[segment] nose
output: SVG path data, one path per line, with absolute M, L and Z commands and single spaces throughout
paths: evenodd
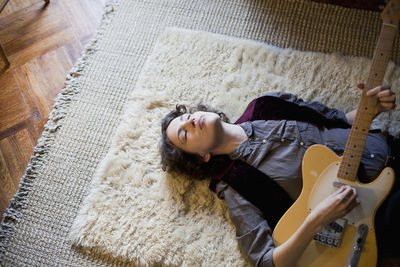
M 187 130 L 194 127 L 195 125 L 195 118 L 192 116 L 184 122 L 183 123 L 183 127 Z

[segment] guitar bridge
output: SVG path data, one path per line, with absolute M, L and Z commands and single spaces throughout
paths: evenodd
M 340 246 L 340 242 L 343 234 L 344 229 L 348 220 L 342 218 L 334 221 L 326 225 L 315 235 L 313 239 L 317 242 L 333 247 L 337 248 Z

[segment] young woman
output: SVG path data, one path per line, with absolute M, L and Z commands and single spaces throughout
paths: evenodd
M 323 144 L 329 147 L 340 156 L 343 152 L 349 132 L 349 127 L 355 119 L 356 109 L 346 114 L 341 111 L 327 107 L 319 102 L 305 102 L 288 93 L 272 93 L 253 101 L 237 124 L 230 124 L 223 113 L 200 105 L 188 111 L 185 106 L 179 105 L 162 120 L 162 139 L 160 149 L 163 167 L 187 173 L 191 177 L 200 179 L 221 173 L 218 179 L 214 179 L 214 190 L 227 204 L 231 218 L 236 227 L 238 242 L 252 264 L 258 266 L 294 266 L 296 262 L 315 234 L 325 225 L 343 216 L 359 204 L 356 190 L 348 186 L 344 186 L 321 202 L 309 215 L 298 230 L 282 245 L 275 247 L 272 237 L 272 228 L 278 219 L 276 213 L 271 217 L 267 216 L 269 206 L 274 211 L 275 203 L 261 203 L 266 209 L 257 207 L 252 204 L 257 203 L 251 195 L 261 188 L 254 188 L 254 192 L 241 193 L 242 187 L 227 174 L 233 172 L 230 164 L 234 161 L 244 162 L 254 173 L 260 173 L 280 185 L 272 191 L 282 191 L 292 201 L 297 198 L 302 188 L 301 171 L 301 163 L 305 150 L 313 144 Z M 371 131 L 368 135 L 358 175 L 367 178 L 376 178 L 384 166 L 390 151 L 386 136 L 380 133 Z M 394 109 L 396 96 L 389 86 L 379 86 L 368 91 L 368 95 L 378 97 L 376 114 Z M 387 217 L 395 210 L 399 211 L 400 195 L 393 192 Z M 249 172 L 245 172 L 244 179 L 253 180 Z M 269 190 L 270 196 L 275 194 L 267 187 L 260 190 Z M 273 198 L 263 202 L 274 202 Z M 362 89 L 364 84 L 356 85 Z M 389 218 L 390 224 L 394 220 Z

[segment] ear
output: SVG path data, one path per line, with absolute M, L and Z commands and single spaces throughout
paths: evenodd
M 197 156 L 199 161 L 199 163 L 205 163 L 209 161 L 211 157 L 211 155 L 212 154 L 208 153 L 204 155 L 199 155 Z

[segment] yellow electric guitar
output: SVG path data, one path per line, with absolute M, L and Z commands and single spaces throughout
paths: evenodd
M 326 197 L 337 190 L 342 185 L 349 185 L 356 188 L 360 204 L 344 217 L 326 226 L 316 235 L 307 248 L 298 262 L 296 266 L 330 266 L 334 267 L 349 266 L 377 266 L 377 249 L 374 222 L 375 213 L 392 188 L 394 180 L 394 172 L 392 168 L 386 167 L 374 181 L 368 184 L 360 183 L 357 179 L 357 172 L 372 119 L 374 117 L 377 100 L 376 96 L 367 96 L 366 92 L 382 83 L 398 26 L 400 14 L 400 0 L 394 0 L 387 4 L 381 15 L 383 23 L 381 31 L 375 51 L 367 82 L 357 109 L 356 117 L 346 144 L 343 156 L 339 157 L 330 149 L 322 145 L 313 145 L 305 153 L 302 164 L 303 182 L 302 192 L 297 200 L 279 221 L 272 236 L 278 246 L 291 237 L 311 211 Z

